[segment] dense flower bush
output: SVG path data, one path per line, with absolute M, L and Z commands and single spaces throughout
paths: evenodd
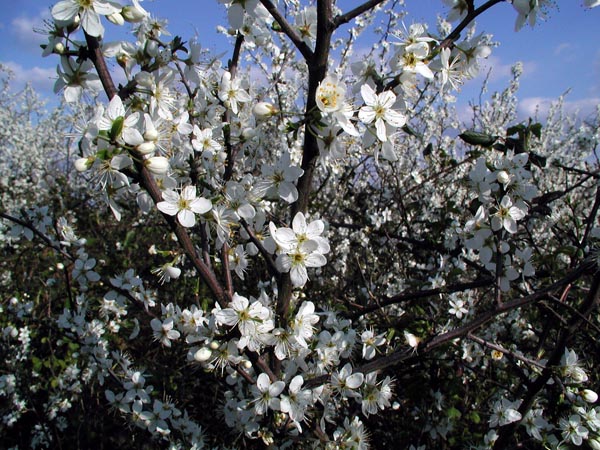
M 401 1 L 370 0 L 352 9 L 332 1 L 221 0 L 230 21 L 221 29 L 233 42 L 226 66 L 191 39 L 169 36 L 165 21 L 152 17 L 138 0 L 124 6 L 110 0 L 58 0 L 43 55 L 60 59 L 56 84 L 67 105 L 47 115 L 33 94 L 10 95 L 6 79 L 2 97 L 2 211 L 2 287 L 0 399 L 1 431 L 5 447 L 34 448 L 350 448 L 531 449 L 600 448 L 600 409 L 597 402 L 600 276 L 598 270 L 599 148 L 600 115 L 583 119 L 565 115 L 559 98 L 543 123 L 517 120 L 516 98 L 521 68 L 515 64 L 511 85 L 485 103 L 473 106 L 472 122 L 462 123 L 452 105 L 462 82 L 477 75 L 480 61 L 492 52 L 491 36 L 476 33 L 473 20 L 501 1 L 447 0 L 447 15 L 433 31 L 422 24 L 402 25 L 406 14 Z M 536 20 L 548 1 L 514 1 L 517 29 Z M 132 24 L 133 41 L 109 42 L 111 27 Z M 369 54 L 355 54 L 359 39 L 370 39 Z

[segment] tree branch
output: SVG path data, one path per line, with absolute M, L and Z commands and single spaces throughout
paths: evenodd
M 342 25 L 349 22 L 353 19 L 382 3 L 388 0 L 369 0 L 363 4 L 344 14 L 336 16 L 333 20 L 334 27 L 337 28 Z
M 292 42 L 300 52 L 306 61 L 311 60 L 314 56 L 313 52 L 307 44 L 302 39 L 298 33 L 293 29 L 289 23 L 272 2 L 271 0 L 259 0 L 268 11 L 278 24 L 282 30 Z
M 223 307 L 228 303 L 229 297 L 223 289 L 217 279 L 215 275 L 203 261 L 199 257 L 195 249 L 195 247 L 187 230 L 178 223 L 175 217 L 161 213 L 171 229 L 175 234 L 186 255 L 191 261 L 195 268 L 199 271 L 200 275 L 217 301 Z M 99 40 L 85 33 L 86 41 L 91 54 L 90 57 L 95 67 L 107 95 L 111 100 L 117 93 L 112 78 L 107 68 L 106 62 L 99 48 Z M 136 155 L 133 159 L 135 166 L 139 173 L 141 186 L 146 189 L 155 204 L 162 201 L 162 194 L 153 176 L 144 165 L 141 155 Z

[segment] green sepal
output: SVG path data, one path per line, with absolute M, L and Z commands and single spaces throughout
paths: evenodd
M 120 116 L 114 120 L 112 124 L 111 128 L 109 132 L 109 138 L 111 142 L 113 142 L 117 140 L 117 139 L 121 134 L 123 130 L 124 126 L 124 116 Z
M 474 131 L 467 131 L 459 135 L 462 140 L 468 144 L 481 146 L 484 147 L 490 147 L 497 141 L 497 136 L 493 136 L 488 134 Z

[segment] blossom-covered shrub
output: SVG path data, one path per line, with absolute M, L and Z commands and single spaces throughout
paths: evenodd
M 351 10 L 332 1 L 223 0 L 233 50 L 225 66 L 198 45 L 198 39 L 170 38 L 164 22 L 151 16 L 140 3 L 62 0 L 51 9 L 54 20 L 43 55 L 60 57 L 56 87 L 68 104 L 94 97 L 88 108 L 80 106 L 83 122 L 60 113 L 35 121 L 18 119 L 19 106 L 7 100 L 9 125 L 23 138 L 6 146 L 7 160 L 24 173 L 3 190 L 3 287 L 0 348 L 7 356 L 0 375 L 1 431 L 9 447 L 80 447 L 261 448 L 563 448 L 600 446 L 597 388 L 600 277 L 598 273 L 598 117 L 565 117 L 559 98 L 544 122 L 517 119 L 515 102 L 521 68 L 516 64 L 510 86 L 474 108 L 471 123 L 460 122 L 452 101 L 463 80 L 476 76 L 480 60 L 492 53 L 491 37 L 476 33 L 472 21 L 498 2 L 444 1 L 451 11 L 434 31 L 423 24 L 401 25 L 406 12 L 402 2 L 369 1 Z M 518 27 L 534 22 L 542 2 L 514 2 Z M 18 147 L 39 140 L 34 153 L 57 164 L 18 163 Z M 110 27 L 132 23 L 133 41 L 109 42 Z M 367 57 L 353 56 L 359 37 L 375 42 Z M 44 177 L 25 175 L 42 169 Z M 339 30 L 351 25 L 349 37 Z

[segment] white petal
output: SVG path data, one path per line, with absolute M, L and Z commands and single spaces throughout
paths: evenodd
M 125 109 L 122 103 L 122 101 L 119 95 L 115 95 L 111 100 L 106 110 L 106 114 L 111 121 L 113 121 L 119 117 L 125 116 Z
M 99 15 L 95 12 L 88 9 L 83 12 L 81 19 L 81 23 L 84 30 L 90 35 L 96 37 L 100 37 L 104 34 L 104 29 L 101 23 Z
M 368 84 L 365 84 L 361 86 L 361 94 L 364 100 L 367 105 L 372 106 L 377 102 L 377 96 L 375 92 Z
M 51 13 L 54 19 L 61 21 L 71 22 L 77 14 L 79 10 L 79 6 L 73 1 L 65 0 L 57 3 L 52 9 Z
M 375 121 L 376 130 L 376 134 L 378 139 L 383 142 L 387 141 L 387 132 L 385 124 L 383 120 L 383 119 L 380 118 Z
M 292 226 L 294 233 L 299 234 L 304 234 L 306 233 L 307 227 L 306 221 L 303 213 L 302 212 L 298 212 L 295 216 L 292 222 Z
M 190 210 L 184 209 L 185 210 L 180 210 L 177 215 L 178 220 L 181 225 L 185 227 L 192 227 L 194 226 L 196 221 L 194 213 Z
M 165 201 L 164 201 L 157 203 L 157 205 L 156 205 L 159 210 L 165 214 L 172 216 L 176 215 L 178 211 L 178 209 L 176 205 L 172 203 Z
M 406 121 L 406 117 L 402 114 L 396 111 L 392 110 L 387 110 L 384 116 L 385 121 L 392 126 L 397 127 L 401 127 L 405 125 Z
M 212 206 L 212 205 L 211 201 L 202 197 L 198 198 L 195 198 L 190 204 L 190 209 L 194 212 L 198 214 L 203 214 L 211 210 Z
M 345 381 L 347 386 L 351 389 L 355 389 L 361 386 L 364 380 L 364 376 L 362 373 L 358 372 L 347 377 Z
M 319 253 L 314 252 L 312 253 L 306 257 L 304 262 L 307 267 L 320 267 L 325 265 L 327 261 L 325 257 Z
M 308 275 L 305 266 L 297 264 L 293 266 L 290 272 L 290 276 L 292 283 L 294 287 L 301 287 L 305 285 L 308 279 Z
M 183 199 L 188 200 L 194 200 L 196 197 L 196 187 L 194 186 L 186 186 L 182 191 L 181 196 Z
M 261 373 L 258 377 L 256 383 L 257 388 L 262 392 L 266 392 L 269 388 L 270 384 L 269 376 L 264 373 Z

